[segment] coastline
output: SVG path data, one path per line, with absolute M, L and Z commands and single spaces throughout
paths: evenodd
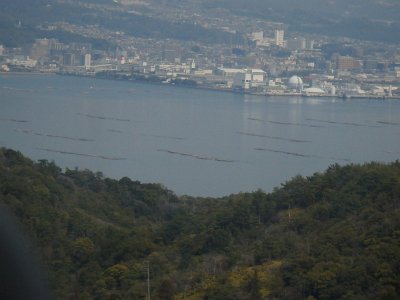
M 57 73 L 53 72 L 41 72 L 37 71 L 33 72 L 24 71 L 18 72 L 20 71 L 10 71 L 8 72 L 0 72 L 0 75 L 28 75 L 45 76 L 53 76 L 58 75 Z
M 176 83 L 166 83 L 161 77 L 157 77 L 158 80 L 150 80 L 145 77 L 141 78 L 137 77 L 136 78 L 110 77 L 103 77 L 73 73 L 47 72 L 31 71 L 33 72 L 23 71 L 20 72 L 16 71 L 11 71 L 9 72 L 0 72 L 0 75 L 16 75 L 55 76 L 65 76 L 82 77 L 106 80 L 125 81 L 129 82 L 130 81 L 150 84 L 161 85 L 199 89 L 203 90 L 223 92 L 257 96 L 266 97 L 293 97 L 316 98 L 354 99 L 363 99 L 386 100 L 400 100 L 400 96 L 361 95 L 344 95 L 322 94 L 309 94 L 297 92 L 262 92 L 239 90 L 230 88 L 212 87 L 204 85 L 199 85 Z
M 142 181 L 151 182 L 160 182 L 182 193 L 198 194 L 196 179 L 211 193 L 230 188 L 246 190 L 261 187 L 269 189 L 274 178 L 266 169 L 283 168 L 277 176 L 295 176 L 298 169 L 311 174 L 335 162 L 342 163 L 349 159 L 360 161 L 366 156 L 381 160 L 398 158 L 396 135 L 400 121 L 397 117 L 399 109 L 398 101 L 353 100 L 289 97 L 260 97 L 172 87 L 159 83 L 125 82 L 96 80 L 89 78 L 50 76 L 32 76 L 19 74 L 2 80 L 5 88 L 0 89 L 4 106 L 2 114 L 2 144 L 29 153 L 38 159 L 54 159 L 70 169 L 79 166 L 86 168 L 90 167 L 120 179 L 127 174 Z M 177 174 L 171 178 L 168 170 L 182 166 L 180 173 L 185 174 L 184 178 Z M 221 187 L 213 185 L 208 178 L 225 178 Z M 255 178 L 255 187 L 244 179 L 251 176 Z M 154 166 L 165 166 L 153 176 Z M 199 170 L 208 176 L 203 180 L 199 175 Z M 14 91 L 7 86 L 25 91 Z

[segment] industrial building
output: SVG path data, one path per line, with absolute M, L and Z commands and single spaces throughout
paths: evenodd
M 262 86 L 266 86 L 266 72 L 260 69 L 244 69 L 243 72 L 239 72 L 235 75 L 233 83 L 233 87 L 237 89 L 242 89 L 244 90 L 257 88 Z

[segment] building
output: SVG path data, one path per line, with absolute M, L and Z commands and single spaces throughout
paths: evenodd
M 248 89 L 257 88 L 261 86 L 266 86 L 266 72 L 260 69 L 246 69 L 242 72 L 236 73 L 233 83 L 233 87 L 239 89 L 247 90 Z
M 362 67 L 360 62 L 352 57 L 348 56 L 341 56 L 339 55 L 334 58 L 334 61 L 336 65 L 336 70 L 340 71 L 349 70 L 359 69 Z
M 64 53 L 63 58 L 63 64 L 66 66 L 74 66 L 76 63 L 76 58 L 74 53 Z
M 88 53 L 84 55 L 84 65 L 86 69 L 89 69 L 91 65 L 91 55 L 92 54 Z
M 243 69 L 232 68 L 228 68 L 220 67 L 221 68 L 217 68 L 216 72 L 216 76 L 217 75 L 223 76 L 229 78 L 233 78 L 235 77 L 237 73 L 243 73 L 247 72 Z
M 266 79 L 266 72 L 260 69 L 251 69 L 250 72 L 252 76 L 252 82 L 255 83 L 264 83 Z
M 251 39 L 254 41 L 261 41 L 265 38 L 264 37 L 263 31 L 259 31 L 261 32 L 253 32 L 251 35 Z
M 213 75 L 213 71 L 211 69 L 207 69 L 203 70 L 203 69 L 201 70 L 195 70 L 193 73 L 193 75 L 198 76 L 209 76 Z
M 283 47 L 285 46 L 284 39 L 284 30 L 282 29 L 276 29 L 275 32 L 275 45 L 280 46 L 278 47 Z
M 244 73 L 237 73 L 234 78 L 233 87 L 237 89 L 241 89 L 246 90 L 251 88 L 252 78 L 252 76 L 250 72 L 246 72 Z
M 303 83 L 302 79 L 298 76 L 294 75 L 296 76 L 289 77 L 291 78 L 288 81 L 288 88 L 297 92 L 301 92 L 303 89 Z
M 13 59 L 5 61 L 9 64 L 13 66 L 21 67 L 26 68 L 34 68 L 37 64 L 37 60 L 32 59 L 28 57 L 27 58 L 21 57 L 14 57 Z
M 394 70 L 394 74 L 396 77 L 400 77 L 400 67 L 395 67 Z
M 303 93 L 306 95 L 322 95 L 326 94 L 326 92 L 320 88 L 318 87 L 310 87 L 305 89 L 304 88 Z

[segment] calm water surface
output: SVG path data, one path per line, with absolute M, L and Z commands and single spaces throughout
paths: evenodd
M 110 81 L 73 77 L 1 74 L 0 79 L 0 146 L 13 148 L 32 158 L 53 160 L 62 167 L 88 169 L 103 172 L 106 176 L 116 178 L 127 176 L 135 180 L 161 183 L 178 194 L 187 194 L 195 196 L 221 196 L 242 191 L 252 191 L 258 188 L 269 191 L 298 174 L 307 176 L 326 169 L 331 164 L 361 163 L 373 160 L 387 162 L 400 158 L 400 101 L 355 100 L 285 97 L 262 97 L 139 83 Z

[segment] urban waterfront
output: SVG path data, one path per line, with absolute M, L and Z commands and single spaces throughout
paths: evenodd
M 355 99 L 345 100 L 335 98 L 269 97 L 228 93 L 144 83 L 121 82 L 77 77 L 1 74 L 0 79 L 0 146 L 13 148 L 32 158 L 53 160 L 62 167 L 88 169 L 103 172 L 105 176 L 116 178 L 127 176 L 135 180 L 160 183 L 177 193 L 198 196 L 221 196 L 242 191 L 252 191 L 258 188 L 269 191 L 297 174 L 306 175 L 325 170 L 331 164 L 361 163 L 373 160 L 388 162 L 398 159 L 400 155 L 400 100 Z

